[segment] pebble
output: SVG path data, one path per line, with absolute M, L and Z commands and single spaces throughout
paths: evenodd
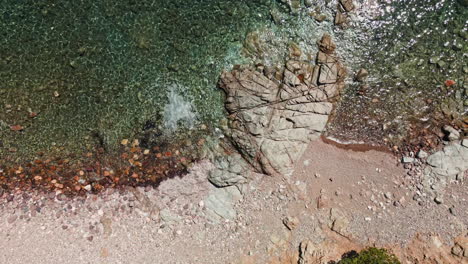
M 428 157 L 428 153 L 422 150 L 421 150 L 417 153 L 417 157 L 421 159 L 424 159 Z
M 16 221 L 17 217 L 16 215 L 12 215 L 8 217 L 7 220 L 8 223 L 11 224 Z
M 365 221 L 371 222 L 369 221 L 371 221 L 371 217 L 365 217 Z
M 283 218 L 283 223 L 289 230 L 293 230 L 296 229 L 299 224 L 299 219 L 296 217 L 291 217 L 289 216 L 284 219 Z
M 92 186 L 89 184 L 84 187 L 82 188 L 89 192 L 92 190 Z
M 443 202 L 443 198 L 439 196 L 438 196 L 433 200 L 438 204 L 442 204 Z
M 403 157 L 402 159 L 402 163 L 414 163 L 415 161 L 415 159 L 411 157 Z
M 449 208 L 449 212 L 453 215 L 455 216 L 456 215 L 456 211 L 454 206 L 453 206 Z
M 393 196 L 391 192 L 386 192 L 385 194 L 384 192 L 384 197 L 387 199 L 392 199 Z

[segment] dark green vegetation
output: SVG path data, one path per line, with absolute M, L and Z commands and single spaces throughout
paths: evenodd
M 337 263 L 341 264 L 400 264 L 400 262 L 395 255 L 388 253 L 385 249 L 373 248 L 369 248 L 364 250 L 359 253 L 353 252 L 347 256 L 345 256 L 342 260 Z
M 213 122 L 223 117 L 221 93 L 216 90 L 216 82 L 222 69 L 235 61 L 243 38 L 259 21 L 265 21 L 269 9 L 263 6 L 268 0 L 227 1 L 143 0 L 96 1 L 92 0 L 66 1 L 42 0 L 3 0 L 0 4 L 0 157 L 31 158 L 39 151 L 61 154 L 65 152 L 80 152 L 99 143 L 107 149 L 115 147 L 121 139 L 136 136 L 148 121 L 154 122 L 161 127 L 163 109 L 167 99 L 169 87 L 177 85 L 179 93 L 188 101 L 193 101 L 200 122 Z M 12 131 L 11 126 L 22 126 L 23 131 Z

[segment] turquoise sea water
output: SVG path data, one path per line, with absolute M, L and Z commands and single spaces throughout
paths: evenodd
M 287 56 L 289 46 L 296 45 L 302 49 L 302 59 L 313 60 L 316 51 L 315 42 L 325 32 L 332 34 L 337 44 L 339 52 L 351 73 L 361 67 L 368 68 L 372 76 L 366 96 L 356 96 L 358 87 L 350 81 L 347 91 L 338 109 L 337 121 L 329 125 L 332 134 L 358 138 L 363 132 L 374 137 L 382 138 L 382 124 L 403 116 L 401 123 L 391 123 L 392 133 L 405 136 L 405 131 L 400 129 L 411 115 L 426 119 L 437 107 L 426 107 L 419 102 L 429 98 L 461 116 L 466 115 L 466 90 L 463 85 L 467 70 L 466 20 L 467 12 L 461 1 L 393 1 L 373 4 L 369 1 L 357 1 L 360 10 L 352 14 L 350 28 L 343 30 L 332 25 L 337 2 L 317 0 L 308 8 L 302 0 L 299 7 L 289 6 L 287 1 L 261 0 L 212 0 L 185 1 L 177 0 L 61 1 L 3 0 L 0 4 L 0 149 L 3 158 L 7 156 L 13 160 L 33 157 L 38 150 L 58 153 L 88 151 L 98 143 L 110 150 L 122 139 L 135 137 L 150 124 L 158 130 L 166 130 L 167 122 L 195 128 L 203 123 L 214 129 L 225 114 L 222 104 L 223 96 L 216 86 L 221 71 L 230 69 L 234 64 L 254 63 L 273 64 L 282 62 Z M 458 85 L 448 90 L 441 86 L 445 79 L 454 79 Z M 173 100 L 182 106 L 168 106 L 172 94 Z M 23 131 L 12 131 L 11 126 L 21 125 Z M 322 22 L 315 20 L 319 13 L 327 18 Z M 377 97 L 381 103 L 372 105 L 368 102 Z M 362 118 L 362 112 L 369 112 L 367 120 Z M 168 109 L 186 109 L 183 111 L 165 111 Z M 182 133 L 173 130 L 165 133 Z

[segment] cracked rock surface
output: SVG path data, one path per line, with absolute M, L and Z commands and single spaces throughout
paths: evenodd
M 442 195 L 446 186 L 451 182 L 457 180 L 463 180 L 463 175 L 468 169 L 468 146 L 464 145 L 466 143 L 466 139 L 462 141 L 456 141 L 446 146 L 441 150 L 434 153 L 427 158 L 427 164 L 430 165 L 425 168 L 424 175 L 423 184 L 428 192 L 433 196 L 438 197 Z
M 237 67 L 233 71 L 223 73 L 220 80 L 220 87 L 226 92 L 226 101 L 225 106 L 229 114 L 230 137 L 234 145 L 248 162 L 258 170 L 269 175 L 278 174 L 288 175 L 292 173 L 295 162 L 302 154 L 310 141 L 319 137 L 324 130 L 333 107 L 333 101 L 344 86 L 343 80 L 346 72 L 335 53 L 336 46 L 329 35 L 325 34 L 318 43 L 319 51 L 317 55 L 316 64 L 306 61 L 288 60 L 283 67 Z

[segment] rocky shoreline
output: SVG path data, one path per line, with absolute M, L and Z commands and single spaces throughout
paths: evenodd
M 19 263 L 97 263 L 258 263 L 329 263 L 340 260 L 344 253 L 372 246 L 388 248 L 404 263 L 463 263 L 468 260 L 468 205 L 467 201 L 468 143 L 465 129 L 446 125 L 440 132 L 440 145 L 430 151 L 422 147 L 394 155 L 379 148 L 356 144 L 338 144 L 324 135 L 335 116 L 337 105 L 350 78 L 364 86 L 370 73 L 362 68 L 350 77 L 331 35 L 323 33 L 316 43 L 317 54 L 306 60 L 298 45 L 290 45 L 288 59 L 274 66 L 261 63 L 234 66 L 232 70 L 221 74 L 218 85 L 224 92 L 227 121 L 219 137 L 220 141 L 208 143 L 209 137 L 193 137 L 189 140 L 157 146 L 137 140 L 122 139 L 119 161 L 100 160 L 101 149 L 89 155 L 90 165 L 76 164 L 69 167 L 70 160 L 36 160 L 27 166 L 15 168 L 0 167 L 0 222 L 0 262 Z M 343 31 L 350 26 L 356 5 L 350 0 L 339 0 L 333 23 Z M 283 1 L 296 15 L 302 6 L 301 1 Z M 304 1 L 307 7 L 312 7 L 311 1 Z M 318 13 L 313 18 L 320 20 Z

